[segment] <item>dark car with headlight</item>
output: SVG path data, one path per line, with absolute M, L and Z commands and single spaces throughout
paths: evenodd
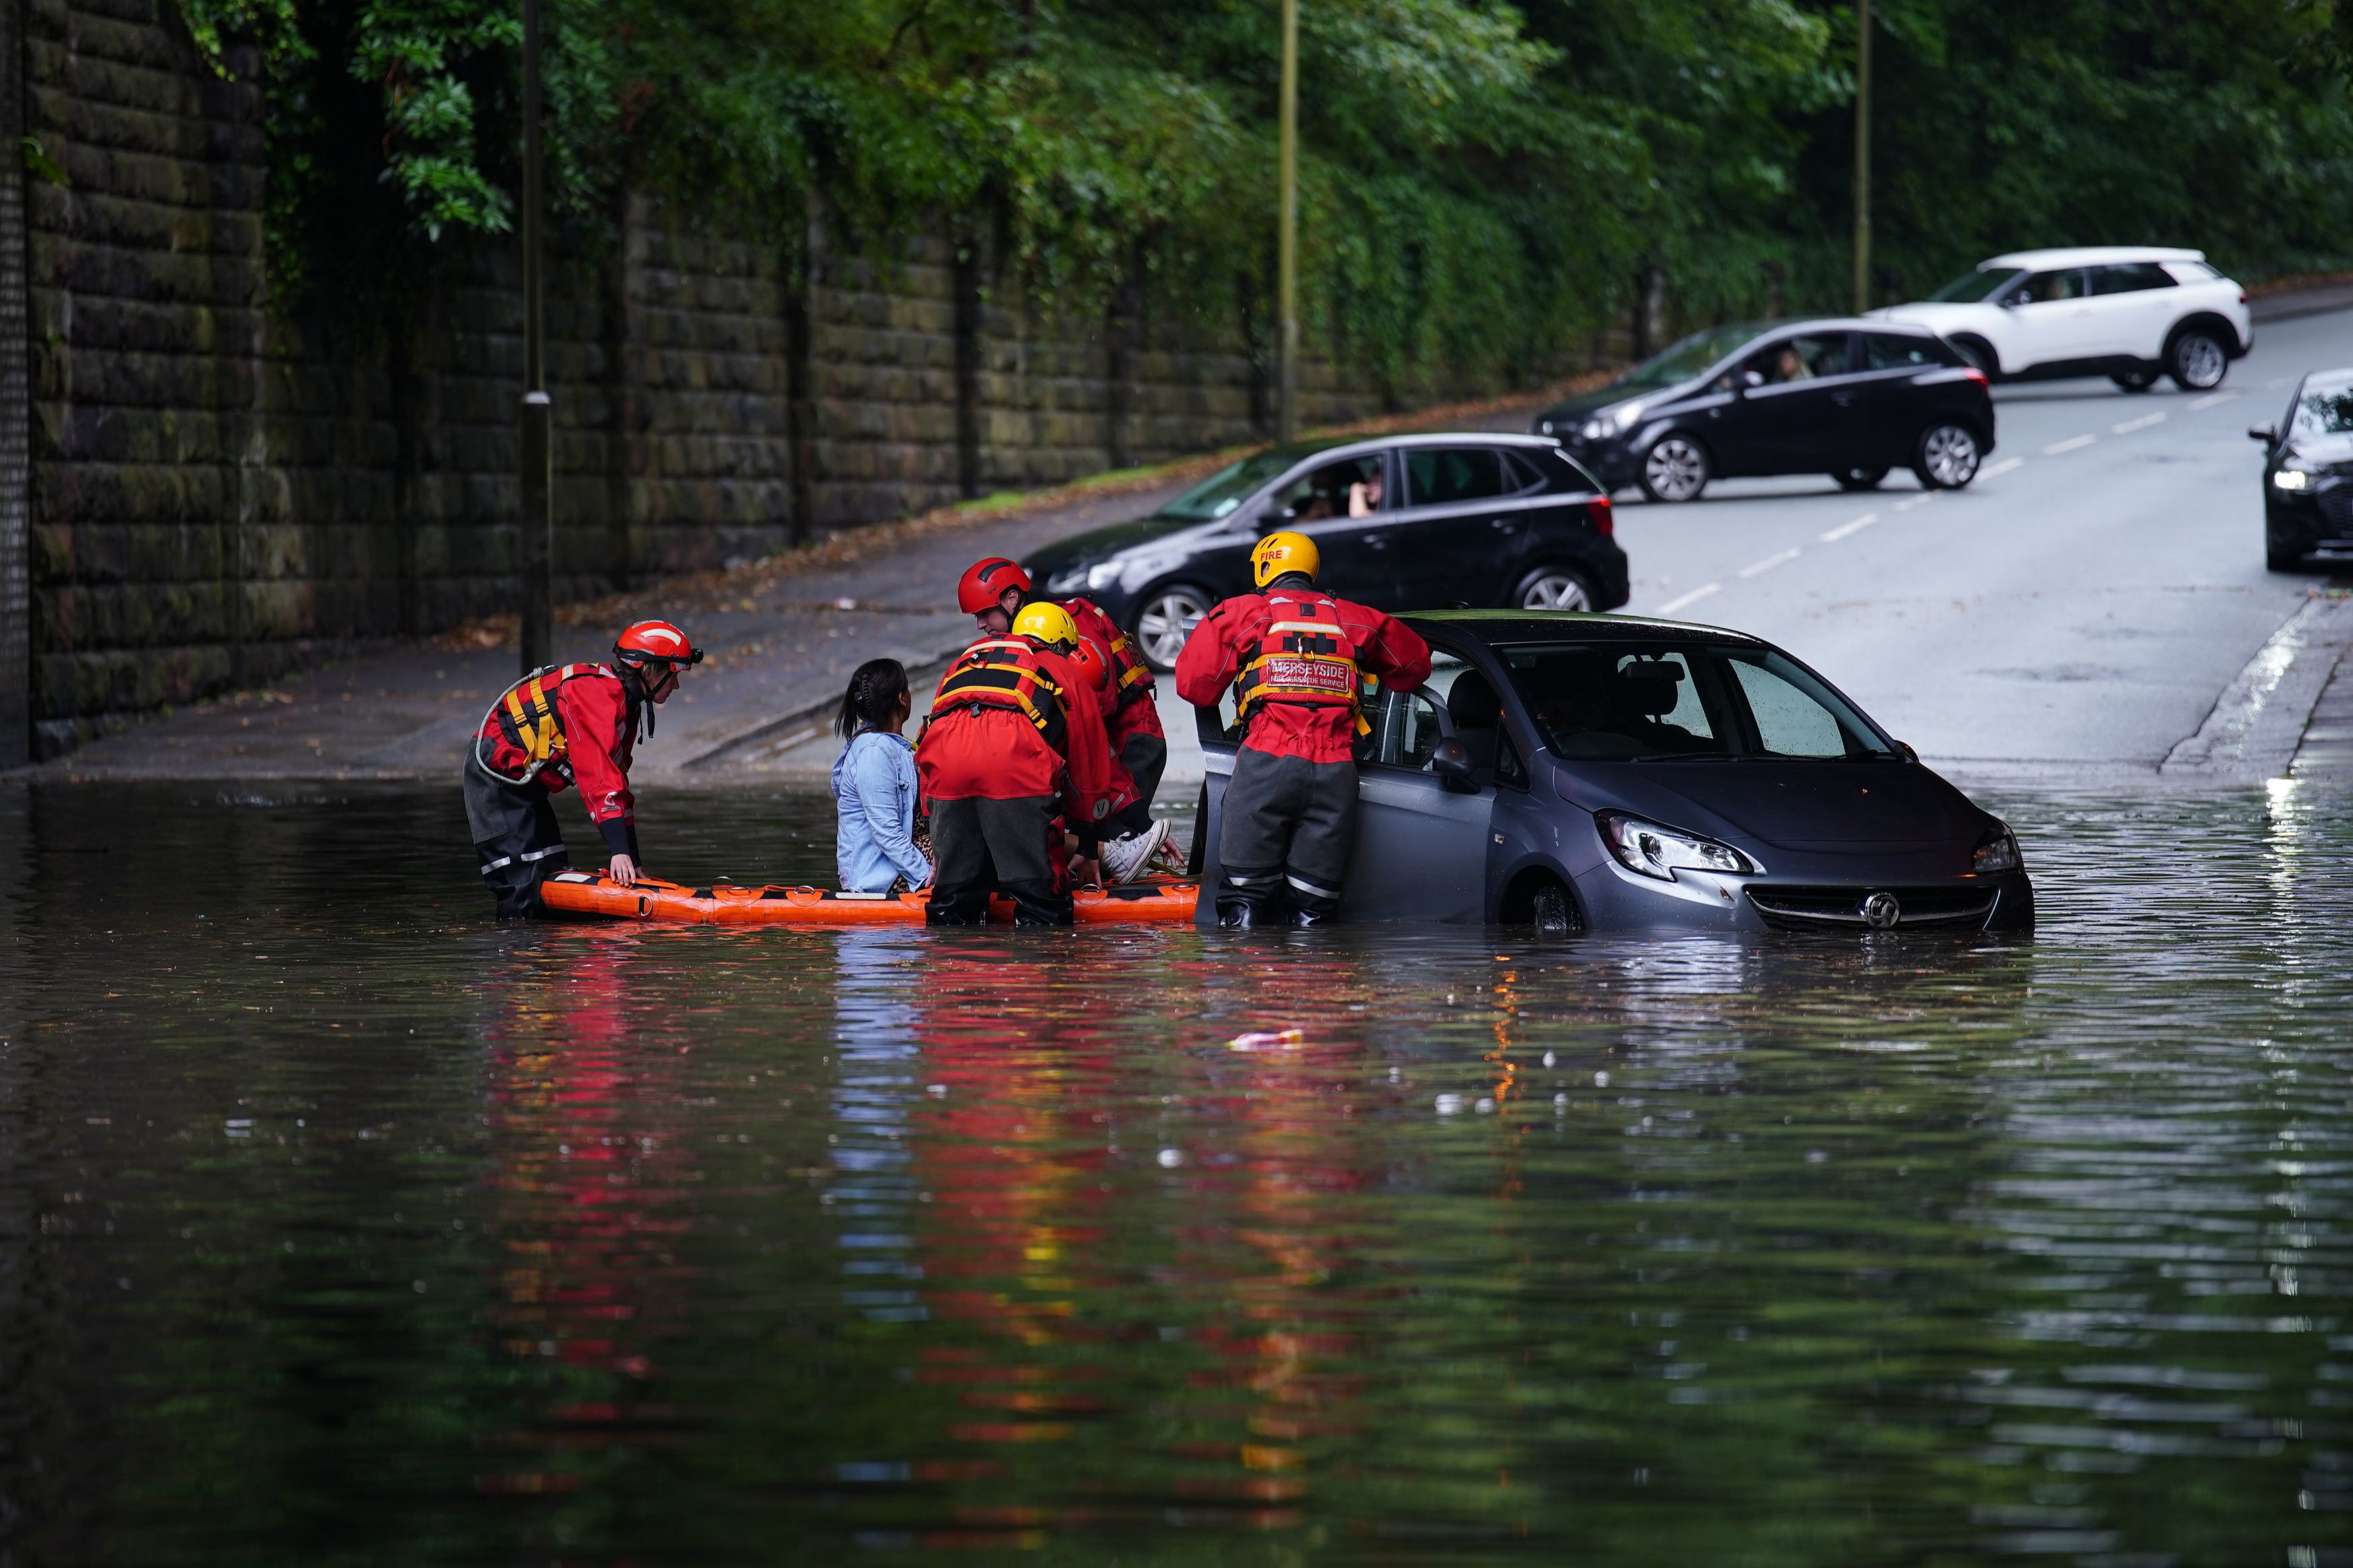
M 1067 538 L 1031 554 L 1023 564 L 1047 595 L 1084 595 L 1129 632 L 1155 668 L 1169 670 L 1194 625 L 1222 598 L 1250 591 L 1249 552 L 1266 532 L 1292 529 L 1314 540 L 1322 558 L 1317 584 L 1335 595 L 1389 611 L 1429 603 L 1608 610 L 1629 599 L 1628 559 L 1615 542 L 1608 495 L 1549 438 L 1479 432 L 1299 442 L 1271 447 L 1229 466 L 1144 518 Z
M 1371 732 L 1359 750 L 1359 828 L 1342 911 L 1352 919 L 1530 923 L 1553 931 L 1666 926 L 1715 931 L 2014 931 L 2032 924 L 2033 893 L 2010 829 L 1924 764 L 1812 670 L 1764 640 L 1721 627 L 1589 615 L 1481 610 L 1403 616 L 1432 647 L 1432 675 L 1419 690 L 1367 695 Z M 1202 710 L 1199 715 L 1208 771 L 1194 871 L 1216 879 L 1222 797 L 1239 739 L 1228 710 Z
M 2353 560 L 2353 368 L 2311 373 L 2297 384 L 2281 426 L 2252 427 L 2247 434 L 2266 447 L 2263 479 L 2266 561 L 2271 570 L 2284 571 Z
M 1544 410 L 1533 426 L 1535 433 L 1559 438 L 1566 451 L 1613 491 L 1637 486 L 1652 501 L 1695 500 L 1713 479 L 1824 473 L 1847 489 L 1873 489 L 1896 467 L 1908 467 L 1926 489 L 1957 489 L 1971 482 L 1995 443 L 1995 417 L 1987 375 L 1931 331 L 1883 321 L 1832 319 L 1728 325 L 1693 334 L 1600 387 Z

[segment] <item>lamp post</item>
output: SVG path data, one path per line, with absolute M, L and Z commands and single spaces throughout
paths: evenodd
M 523 163 L 520 231 L 523 258 L 524 355 L 521 427 L 521 557 L 522 599 L 519 635 L 521 664 L 526 673 L 552 662 L 552 402 L 546 389 L 543 270 L 540 235 L 543 162 L 540 66 L 540 0 L 523 0 Z
M 1277 424 L 1278 439 L 1288 442 L 1296 437 L 1299 336 L 1296 310 L 1297 263 L 1297 103 L 1298 89 L 1297 0 L 1281 0 L 1282 51 L 1279 100 L 1279 138 L 1278 159 L 1279 205 L 1278 267 L 1279 369 Z
M 1871 307 L 1871 259 L 1873 237 L 1871 162 L 1872 82 L 1872 26 L 1870 0 L 1856 0 L 1857 49 L 1857 81 L 1854 182 L 1853 290 L 1856 314 L 1861 314 Z

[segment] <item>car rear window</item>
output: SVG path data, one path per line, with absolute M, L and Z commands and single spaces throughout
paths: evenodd
M 1899 753 L 1870 721 L 1808 671 L 1775 649 L 1697 643 L 1631 644 L 1621 642 L 1513 646 L 1497 650 L 1546 749 L 1563 759 L 1647 761 L 1765 758 L 1834 760 L 1886 760 Z

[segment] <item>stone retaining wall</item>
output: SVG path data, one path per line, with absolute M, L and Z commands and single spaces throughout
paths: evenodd
M 26 129 L 42 146 L 27 177 L 32 692 L 37 754 L 52 755 L 123 717 L 261 681 L 378 639 L 432 631 L 514 604 L 522 310 L 518 258 L 510 241 L 459 251 L 417 320 L 375 345 L 269 312 L 262 208 L 267 154 L 253 59 L 232 51 L 226 80 L 203 67 L 165 0 L 26 0 Z M 552 262 L 549 362 L 555 402 L 558 598 L 760 556 L 798 537 L 1263 437 L 1268 393 L 1238 323 L 1175 317 L 1129 295 L 1093 321 L 1044 320 L 996 281 L 987 258 L 932 237 L 885 261 L 833 252 L 819 220 L 796 247 L 704 237 L 656 198 L 631 202 L 613 255 Z M 1375 413 L 1377 398 L 1325 367 L 1306 367 L 1303 416 L 1312 425 Z

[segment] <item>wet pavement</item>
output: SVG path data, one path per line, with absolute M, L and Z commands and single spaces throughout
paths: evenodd
M 2346 1230 L 2353 1130 L 2353 833 L 2342 792 L 2286 783 L 2130 798 L 2012 789 L 1987 798 L 2021 830 L 2043 921 L 2031 940 L 1530 938 L 1515 931 L 1359 930 L 1255 940 L 1184 931 L 814 932 L 491 926 L 465 858 L 454 791 L 329 784 L 9 785 L 0 790 L 0 1552 L 9 1563 L 913 1562 L 1019 1550 L 1050 1562 L 1325 1562 L 2342 1563 L 2353 1541 L 2353 1255 Z M 831 858 L 824 803 L 757 791 L 649 797 L 645 829 L 674 875 L 820 880 Z

